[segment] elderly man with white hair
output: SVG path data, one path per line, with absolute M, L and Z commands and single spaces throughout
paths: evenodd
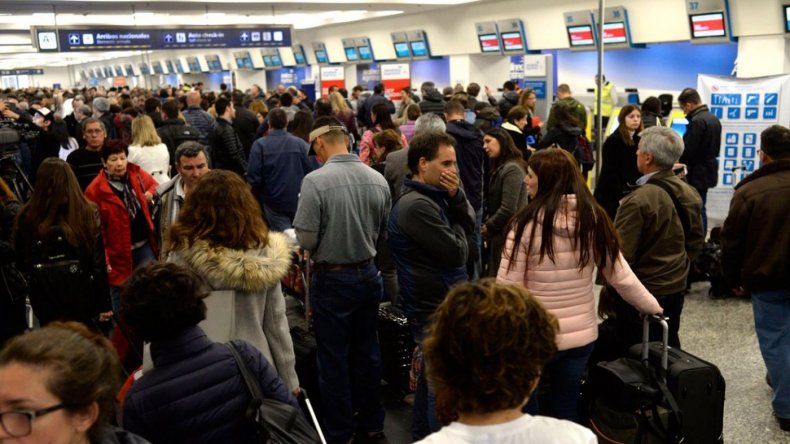
M 703 251 L 704 233 L 701 214 L 702 200 L 695 189 L 675 175 L 673 169 L 684 150 L 683 140 L 671 129 L 664 127 L 651 127 L 642 132 L 637 151 L 637 167 L 642 176 L 637 180 L 635 189 L 621 201 L 615 220 L 615 226 L 622 239 L 621 249 L 630 266 L 641 282 L 658 300 L 669 320 L 669 345 L 680 349 L 680 342 L 678 333 L 687 285 L 687 278 L 691 263 Z M 613 322 L 616 327 L 616 354 L 624 355 L 630 345 L 641 342 L 642 322 L 638 313 L 611 288 L 607 287 L 602 296 L 602 304 L 606 305 L 606 296 L 613 297 L 616 316 Z M 596 345 L 600 354 L 615 344 L 603 342 L 607 339 L 603 336 Z M 657 331 L 650 334 L 658 340 L 660 336 Z M 613 356 L 601 356 L 605 359 Z

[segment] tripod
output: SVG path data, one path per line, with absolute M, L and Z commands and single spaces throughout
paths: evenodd
M 16 158 L 18 150 L 10 150 L 0 153 L 0 176 L 7 184 L 12 191 L 16 195 L 20 202 L 26 202 L 29 198 L 33 191 L 33 187 L 27 176 L 21 168 Z

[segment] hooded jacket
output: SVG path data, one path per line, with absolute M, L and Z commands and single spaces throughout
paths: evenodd
M 425 94 L 419 104 L 421 114 L 432 113 L 436 114 L 443 118 L 444 118 L 444 97 L 438 90 L 434 89 L 429 92 L 430 93 Z
M 511 108 L 518 105 L 520 96 L 517 92 L 513 91 L 505 91 L 502 97 L 497 104 L 499 112 L 502 117 L 506 119 L 509 112 Z
M 540 140 L 535 146 L 536 149 L 540 149 L 547 148 L 556 143 L 560 147 L 573 154 L 578 136 L 583 134 L 583 130 L 581 128 L 563 125 L 556 125 L 549 130 Z
M 446 132 L 455 138 L 456 142 L 455 150 L 458 164 L 459 174 L 467 198 L 475 211 L 481 209 L 483 197 L 483 169 L 486 155 L 483 146 L 483 133 L 472 124 L 464 120 L 453 120 L 446 123 Z
M 517 257 L 511 267 L 515 238 L 513 230 L 508 235 L 497 278 L 501 282 L 522 285 L 530 290 L 549 312 L 557 317 L 559 324 L 557 343 L 559 351 L 581 347 L 591 343 L 598 337 L 598 326 L 593 289 L 593 272 L 595 264 L 591 263 L 579 270 L 580 250 L 573 248 L 578 239 L 575 229 L 577 213 L 577 199 L 575 195 L 566 195 L 560 203 L 555 216 L 553 233 L 554 261 L 547 256 L 540 262 L 542 220 L 535 229 L 535 237 L 529 249 L 533 223 L 526 223 L 519 245 Z M 642 313 L 659 313 L 661 308 L 657 301 L 639 281 L 621 253 L 615 264 L 601 270 L 608 283 L 627 301 Z
M 295 370 L 295 357 L 286 314 L 285 300 L 282 293 L 280 282 L 290 268 L 292 261 L 292 248 L 286 236 L 280 233 L 270 232 L 267 247 L 244 251 L 209 245 L 206 241 L 198 239 L 190 245 L 178 244 L 167 260 L 188 267 L 202 277 L 219 298 L 224 296 L 226 290 L 232 291 L 232 301 L 227 302 L 234 304 L 234 323 L 231 327 L 231 339 L 240 339 L 248 342 L 263 353 L 267 360 L 275 366 L 279 375 L 290 389 L 298 387 L 298 379 Z M 205 322 L 211 323 L 213 319 L 210 310 Z M 214 318 L 215 323 L 223 320 Z

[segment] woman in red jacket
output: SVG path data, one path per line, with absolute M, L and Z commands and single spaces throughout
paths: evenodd
M 152 200 L 157 184 L 156 180 L 138 166 L 127 161 L 128 147 L 121 141 L 113 140 L 105 143 L 99 152 L 104 167 L 88 187 L 85 194 L 88 199 L 96 203 L 100 213 L 102 236 L 104 240 L 113 311 L 117 312 L 120 304 L 120 288 L 133 269 L 140 265 L 156 259 L 158 253 L 154 232 L 154 228 L 148 205 Z

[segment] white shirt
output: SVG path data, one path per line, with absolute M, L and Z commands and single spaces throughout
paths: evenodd
M 429 444 L 521 444 L 525 443 L 534 444 L 597 444 L 597 439 L 590 430 L 572 422 L 543 416 L 525 415 L 515 420 L 497 425 L 475 426 L 466 425 L 459 422 L 454 422 L 437 432 L 430 435 L 418 443 Z
M 134 145 L 129 146 L 128 161 L 137 165 L 152 176 L 156 180 L 159 185 L 170 180 L 168 174 L 170 163 L 170 159 L 169 152 L 165 144 L 161 143 L 159 145 L 142 147 Z

